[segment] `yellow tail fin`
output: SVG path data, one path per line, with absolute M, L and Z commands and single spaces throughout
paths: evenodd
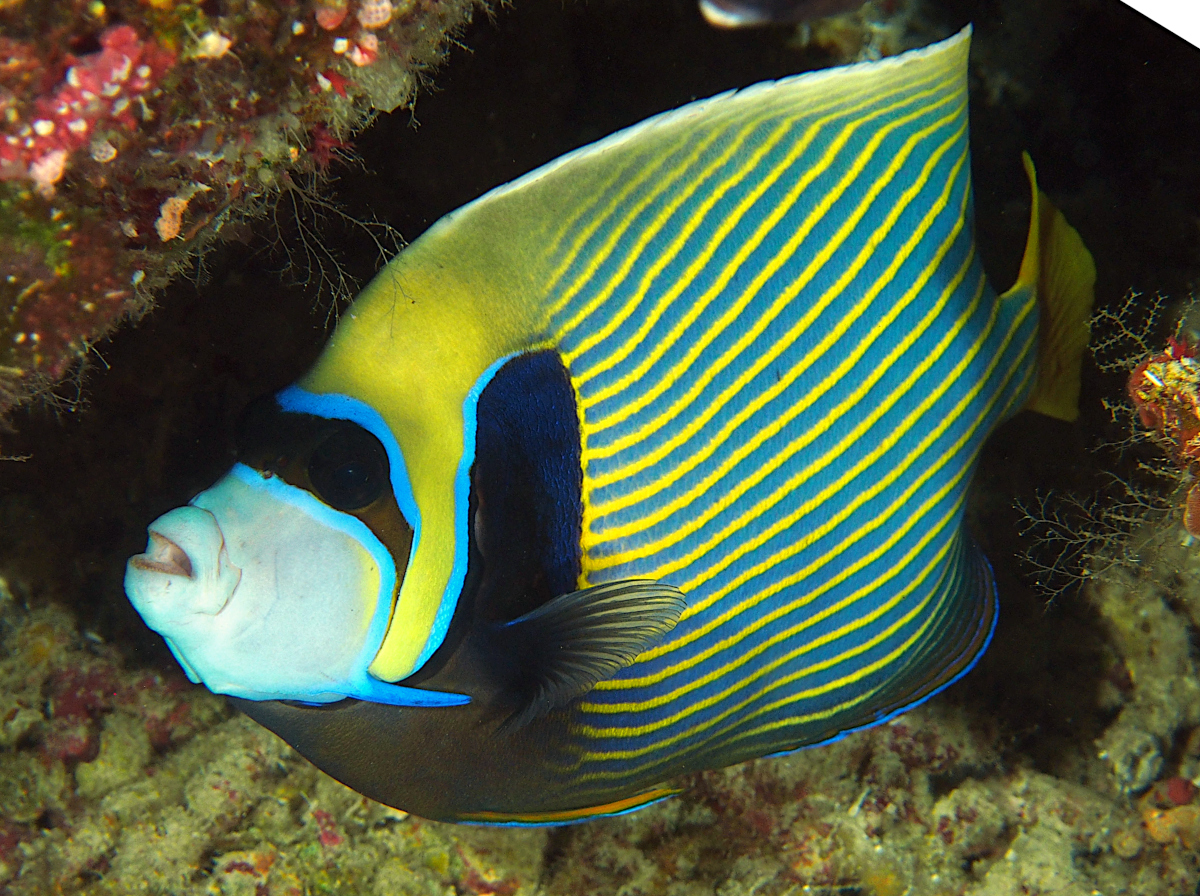
M 1028 290 L 1035 290 L 1040 312 L 1039 339 L 1036 378 L 1026 408 L 1069 422 L 1077 419 L 1082 358 L 1087 347 L 1096 273 L 1093 259 L 1078 233 L 1038 187 L 1033 163 L 1026 152 L 1022 158 L 1032 189 L 1031 223 L 1025 252 L 1017 281 L 1005 297 Z

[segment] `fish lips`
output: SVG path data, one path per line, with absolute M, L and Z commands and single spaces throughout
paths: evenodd
M 147 550 L 128 561 L 125 585 L 131 602 L 149 626 L 162 636 L 190 678 L 215 692 L 255 700 L 279 699 L 321 703 L 374 694 L 387 684 L 372 680 L 367 672 L 388 624 L 397 581 L 396 567 L 386 548 L 361 520 L 327 506 L 310 493 L 270 475 L 237 463 L 226 476 L 191 501 L 150 523 Z
M 242 572 L 230 559 L 221 528 L 215 516 L 207 510 L 190 505 L 177 508 L 160 517 L 149 526 L 146 551 L 128 560 L 124 583 L 127 596 L 150 627 L 162 633 L 187 614 L 217 615 L 226 606 L 241 580 Z

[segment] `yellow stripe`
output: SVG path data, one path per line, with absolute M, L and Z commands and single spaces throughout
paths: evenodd
M 582 338 L 564 357 L 568 365 L 616 331 L 639 306 L 647 293 L 651 282 L 680 252 L 708 213 L 730 190 L 735 188 L 790 132 L 792 120 L 780 124 L 735 173 L 707 191 L 708 197 L 688 219 L 671 244 L 661 253 L 622 306 L 607 323 Z M 736 142 L 731 142 L 724 154 L 691 181 L 688 189 L 676 196 L 642 232 L 635 244 L 625 253 L 623 262 L 589 303 L 585 310 L 588 314 L 605 304 L 623 283 L 649 243 L 656 238 L 676 211 L 703 187 L 707 186 L 704 182 L 739 150 L 749 132 L 761 122 L 757 122 L 739 134 Z M 793 150 L 797 156 L 806 150 L 820 129 L 813 124 Z M 681 291 L 694 273 L 690 271 L 678 280 L 676 290 Z M 571 324 L 577 326 L 586 320 L 577 315 Z M 591 376 L 590 372 L 579 378 L 583 383 Z M 648 317 L 661 312 L 661 304 Z M 745 213 L 740 205 L 737 214 Z M 764 192 L 768 184 L 761 187 Z
M 1020 352 L 1014 359 L 1013 363 L 1006 372 L 999 388 L 995 390 L 992 397 L 977 417 L 971 429 L 972 432 L 976 430 L 988 414 L 1003 390 L 1007 387 L 1013 376 L 1023 365 L 1023 361 L 1031 350 L 1036 334 L 1033 334 L 1023 345 Z M 877 688 L 852 700 L 845 701 L 833 709 L 796 718 L 800 720 L 812 720 L 828 717 L 836 713 L 860 704 L 878 693 Z M 903 647 L 899 650 L 892 652 L 889 656 L 869 666 L 857 676 L 849 676 L 841 680 L 842 683 L 858 680 L 864 675 L 876 671 L 906 651 L 908 647 Z M 964 477 L 974 461 L 977 450 L 966 461 L 955 476 L 941 491 L 945 492 Z M 621 777 L 637 773 L 637 769 L 626 768 L 614 773 L 597 773 L 584 776 L 585 779 L 604 777 Z M 823 689 L 812 689 L 771 705 L 776 707 L 821 693 Z M 1025 365 L 1025 370 L 1020 380 L 1018 391 L 1027 385 L 1034 371 L 1029 365 Z M 672 741 L 659 741 L 651 747 L 642 748 L 637 752 L 646 752 L 667 745 Z M 706 739 L 707 743 L 724 736 L 724 732 L 718 732 Z M 951 457 L 958 456 L 959 452 L 955 450 L 944 454 L 942 462 Z M 1019 319 L 1005 340 L 1006 344 L 1011 341 L 1012 334 L 1019 326 Z M 796 679 L 795 674 L 779 682 L 779 687 Z M 1029 313 L 1031 307 L 1028 303 L 1022 310 L 1021 319 Z M 926 507 L 940 498 L 936 496 L 927 500 L 922 507 Z M 963 500 L 961 496 L 949 516 L 952 517 Z M 836 683 L 831 686 L 826 685 L 823 690 L 827 691 L 841 685 Z M 725 730 L 730 730 L 745 722 L 740 722 L 732 726 L 728 726 Z M 802 572 L 793 578 L 803 579 L 806 574 Z M 587 756 L 603 756 L 610 755 L 596 753 Z M 654 726 L 646 726 L 647 730 L 653 730 Z M 966 436 L 956 447 L 960 447 Z M 615 751 L 614 756 L 623 755 Z M 744 739 L 740 735 L 736 740 Z M 794 718 L 793 725 L 798 722 Z M 754 715 L 761 714 L 757 711 Z
M 850 608 L 857 602 L 898 577 L 917 555 L 922 551 L 953 522 L 962 505 L 962 497 L 895 563 L 881 575 L 825 609 L 773 634 L 769 639 L 709 672 L 674 689 L 646 700 L 611 703 L 584 702 L 578 707 L 581 712 L 595 714 L 635 713 L 662 707 L 731 674 L 783 642 L 789 641 L 828 618 Z M 780 656 L 704 699 L 688 703 L 670 715 L 644 725 L 606 728 L 585 728 L 590 736 L 631 736 L 644 734 L 673 724 L 700 710 L 725 700 L 734 692 L 742 689 L 798 657 L 852 634 L 890 612 L 913 593 L 941 565 L 940 581 L 947 575 L 948 567 L 943 563 L 958 534 L 955 529 L 937 552 L 913 578 L 887 601 L 876 606 L 866 613 Z M 791 610 L 783 612 L 774 612 L 724 642 L 722 650 L 789 614 Z M 692 668 L 703 663 L 705 658 L 697 657 Z
M 797 581 L 812 574 L 813 569 L 831 562 L 848 547 L 885 522 L 894 513 L 902 509 L 909 497 L 929 478 L 938 471 L 972 439 L 985 414 L 992 409 L 999 391 L 991 398 L 970 428 L 914 482 L 913 486 L 906 490 L 903 497 L 895 501 L 884 515 L 876 518 L 870 526 L 861 527 L 838 547 L 837 551 L 828 553 L 795 577 Z M 893 475 L 889 474 L 887 483 L 871 489 L 870 497 L 856 496 L 855 505 L 821 527 L 820 537 L 833 529 L 856 511 L 861 504 L 872 498 L 898 477 L 901 470 L 912 465 L 978 395 L 978 390 L 974 389 L 961 400 L 946 420 L 941 422 L 904 460 L 902 467 Z M 744 572 L 718 592 L 696 603 L 697 611 L 714 603 L 722 596 L 771 566 L 801 552 L 807 545 L 796 544 Z M 702 628 L 647 653 L 646 658 L 651 654 L 664 655 L 705 634 L 708 624 Z M 739 558 L 723 558 L 718 569 L 706 571 L 705 575 L 683 587 L 685 594 Z M 774 531 L 764 536 L 766 540 L 793 524 L 794 520 L 788 519 L 779 524 Z M 1022 348 L 1022 355 L 1016 363 L 1020 363 L 1033 341 L 1032 337 Z M 721 615 L 720 623 L 725 621 L 741 609 Z M 988 380 L 995 366 L 994 362 L 989 368 Z M 1006 345 L 1011 339 L 1011 331 L 1004 341 Z M 804 514 L 798 513 L 791 515 L 798 519 Z
M 649 753 L 674 743 L 681 737 L 685 737 L 712 725 L 710 721 L 673 737 L 656 741 L 652 744 L 630 750 L 587 754 L 586 758 L 618 758 Z M 853 675 L 818 688 L 810 689 L 783 701 L 777 701 L 772 707 L 796 700 L 805 699 L 835 690 L 848 681 L 857 680 Z M 951 510 L 933 527 L 939 531 L 960 512 L 966 494 L 962 494 Z M 773 683 L 771 687 L 758 692 L 757 697 L 772 690 L 798 680 L 808 670 L 801 670 Z M 826 717 L 862 702 L 859 698 L 842 703 L 827 712 L 812 714 L 809 718 Z M 656 724 L 624 729 L 632 735 L 645 735 L 664 726 Z M 971 457 L 961 468 L 954 478 L 953 483 L 961 480 L 970 468 L 975 457 Z M 729 726 L 706 739 L 706 743 L 723 736 L 727 731 L 744 724 L 746 720 L 740 720 L 733 726 Z M 590 726 L 579 726 L 579 730 L 599 735 L 616 729 L 594 728 Z M 727 717 L 733 712 L 745 706 L 749 701 L 744 701 L 729 712 L 725 712 L 714 718 L 718 721 Z M 1021 383 L 1026 384 L 1032 374 L 1032 369 L 1027 367 Z M 939 496 L 926 501 L 922 507 L 926 508 L 941 498 Z M 614 775 L 619 776 L 632 773 L 634 770 L 627 768 Z M 878 671 L 882 666 L 879 662 L 867 668 Z M 1016 368 L 1016 364 L 1007 374 L 1006 380 L 1011 377 Z M 751 714 L 750 719 L 768 710 L 761 710 Z M 942 490 L 943 495 L 954 484 L 952 483 Z M 929 619 L 939 618 L 939 614 L 935 611 Z M 866 697 L 873 696 L 878 690 L 872 690 Z M 1031 344 L 1026 346 L 1027 352 Z M 581 757 L 580 764 L 585 760 Z M 922 629 L 928 626 L 928 621 Z M 732 689 L 727 689 L 728 694 Z
M 616 691 L 650 687 L 707 661 L 716 655 L 741 643 L 744 637 L 814 602 L 892 550 L 952 490 L 960 484 L 970 468 L 969 459 L 943 487 L 929 497 L 882 543 L 815 589 L 755 620 L 746 627 L 681 662 L 641 677 L 603 681 L 596 687 L 598 691 Z M 809 578 L 815 570 L 827 565 L 849 546 L 877 528 L 898 509 L 904 506 L 924 482 L 918 482 L 909 488 L 867 526 L 862 527 L 836 548 L 802 569 L 770 585 L 745 602 L 751 608 Z M 854 601 L 864 597 L 894 576 L 898 568 L 892 567 L 886 576 L 879 577 L 852 594 Z M 955 510 L 934 524 L 918 545 L 923 547 L 945 524 Z M 633 709 L 641 705 L 652 709 L 668 701 L 653 699 L 636 703 L 615 704 Z M 587 703 L 587 711 L 602 712 L 607 704 Z M 763 563 L 764 570 L 780 562 L 777 556 Z M 722 617 L 721 623 L 739 614 L 735 612 Z M 904 564 L 913 556 L 913 548 L 905 556 Z M 644 653 L 638 661 L 651 659 Z M 661 650 L 658 655 L 666 655 L 671 650 Z
M 789 411 L 741 447 L 714 472 L 698 485 L 635 522 L 604 529 L 598 534 L 585 527 L 583 539 L 586 566 L 590 570 L 605 569 L 649 556 L 692 535 L 819 437 L 850 410 L 858 408 L 874 382 L 868 377 L 850 395 L 763 466 L 739 482 L 728 492 L 695 516 L 660 538 L 608 556 L 593 556 L 587 549 L 641 532 L 696 500 L 748 454 L 747 446 L 755 446 L 783 429 L 793 416 Z M 895 389 L 832 448 L 791 479 L 784 488 L 791 490 L 807 481 L 832 464 L 905 394 Z M 947 180 L 947 186 L 910 239 L 862 301 L 868 303 L 873 301 L 920 241 L 944 208 L 953 180 Z M 969 191 L 964 191 L 963 205 L 952 229 L 933 257 L 900 301 L 903 306 L 909 304 L 938 270 L 965 225 L 964 213 Z M 972 253 L 940 295 L 938 303 L 943 304 L 959 287 L 970 265 Z M 936 359 L 929 355 L 904 380 L 905 390 L 933 365 Z M 834 341 L 822 341 L 801 363 L 811 364 L 807 357 L 826 355 Z M 885 331 L 890 320 L 886 314 L 867 336 L 872 341 Z M 847 358 L 830 375 L 839 378 L 852 368 Z M 770 499 L 765 499 L 739 518 L 743 523 L 750 512 L 757 515 Z M 706 541 L 705 550 L 727 535 L 731 528 L 727 525 L 720 535 Z M 901 355 L 892 351 L 884 363 L 890 365 Z M 964 325 L 961 317 L 950 333 L 956 333 Z M 938 348 L 943 352 L 947 343 L 944 336 Z M 592 513 L 601 513 L 602 506 L 592 506 Z M 958 160 L 956 170 L 965 162 L 965 155 Z M 589 492 L 593 491 L 590 481 L 584 484 Z M 591 517 L 584 520 L 595 525 Z M 882 366 L 881 375 L 888 371 Z
M 882 276 L 837 325 L 835 330 L 780 379 L 714 432 L 701 448 L 655 479 L 652 488 L 632 490 L 597 506 L 596 516 L 615 512 L 661 493 L 713 454 L 735 430 L 790 387 L 815 362 L 840 341 L 886 284 Z M 907 309 L 924 285 L 920 280 L 900 297 L 832 372 L 771 424 L 760 429 L 718 468 L 691 490 L 693 494 L 703 494 L 733 467 L 824 396 L 866 354 L 900 314 Z M 622 468 L 590 478 L 591 488 L 600 488 L 623 478 L 630 478 L 661 460 L 707 425 L 741 389 L 794 343 L 800 334 L 795 327 L 713 400 L 703 413 L 683 427 L 677 436 Z M 923 320 L 918 330 L 912 331 L 881 365 L 873 365 L 864 385 L 856 394 L 863 394 L 884 376 L 893 360 L 920 336 L 949 296 L 944 292 L 938 305 Z M 946 149 L 958 138 L 956 134 L 934 153 L 912 190 L 915 196 Z M 666 518 L 670 511 L 660 511 L 640 519 L 638 526 L 650 526 Z M 912 200 L 905 192 L 895 211 L 897 217 Z M 611 444 L 590 452 L 589 457 L 609 455 Z M 657 418 L 657 425 L 665 425 L 663 418 L 671 414 L 674 408 Z M 676 404 L 690 401 L 697 390 L 693 390 Z M 859 259 L 866 264 L 866 249 Z
M 722 164 L 739 148 L 740 143 L 755 125 L 751 122 L 730 144 L 716 161 L 710 162 L 701 175 L 691 174 L 691 168 L 703 153 L 725 133 L 716 129 L 697 145 L 687 157 L 661 175 L 661 181 L 618 219 L 616 212 L 631 193 L 652 175 L 660 175 L 659 166 L 646 166 L 633 184 L 612 202 L 575 242 L 568 257 L 551 276 L 546 288 L 546 295 L 553 295 L 559 280 L 568 270 L 589 240 L 601 226 L 610 226 L 605 241 L 592 255 L 589 263 L 575 278 L 562 295 L 546 308 L 543 326 L 568 305 L 591 280 L 599 269 L 611 256 L 614 247 L 633 225 L 640 214 L 665 194 L 671 194 L 679 181 L 685 181 L 690 191 L 672 201 L 680 203 L 699 187 L 701 181 Z M 558 338 L 576 327 L 603 302 L 607 294 L 602 294 L 576 311 L 573 317 L 559 328 Z
M 598 682 L 597 691 L 630 690 L 657 684 L 672 676 L 706 662 L 715 655 L 740 643 L 746 635 L 754 633 L 820 598 L 891 551 L 922 519 L 932 506 L 943 499 L 948 489 L 960 481 L 968 468 L 966 463 L 949 482 L 905 517 L 903 523 L 882 542 L 814 590 L 807 592 L 801 597 L 760 617 L 696 654 L 689 654 L 685 660 L 646 676 Z M 698 639 L 712 630 L 776 594 L 800 583 L 831 562 L 868 534 L 880 528 L 900 509 L 906 506 L 910 499 L 943 464 L 939 463 L 911 485 L 877 516 L 857 529 L 834 548 L 815 559 L 802 569 L 764 589 L 696 632 L 679 638 L 641 655 L 638 661 L 647 661 L 665 655 Z M 773 555 L 755 567 L 755 575 L 760 574 L 788 557 Z M 738 586 L 732 583 L 705 602 L 710 605 Z M 867 588 L 876 590 L 888 579 L 879 577 Z M 667 700 L 648 701 L 645 706 L 659 706 Z
M 906 97 L 903 103 L 881 109 L 846 124 L 815 165 L 807 170 L 783 200 L 778 203 L 739 252 L 736 261 L 724 266 L 718 282 L 690 306 L 652 356 L 640 364 L 638 370 L 587 399 L 591 407 L 643 374 L 720 293 L 736 273 L 736 266 L 751 254 L 795 204 L 804 191 L 833 164 L 855 132 L 877 118 L 894 114 L 897 106 L 910 105 L 944 89 L 940 86 Z M 637 347 L 670 306 L 710 262 L 718 249 L 758 200 L 793 167 L 796 161 L 805 153 L 823 126 L 837 116 L 813 123 L 790 150 L 720 224 L 706 244 L 643 321 L 637 332 L 591 368 L 577 373 L 585 383 L 620 363 Z M 791 129 L 798 116 L 784 121 L 772 135 L 770 145 L 761 148 L 696 211 L 642 279 L 626 304 L 607 325 L 573 348 L 567 360 L 572 362 L 619 328 L 644 299 L 654 278 L 684 249 L 694 231 L 702 225 L 705 217 L 729 189 L 736 188 Z M 646 235 L 627 255 L 623 271 L 631 267 L 658 231 Z M 863 152 L 872 155 L 882 140 L 904 122 L 898 121 L 881 130 Z M 878 103 L 881 97 L 874 97 L 840 113 L 841 117 Z M 816 207 L 822 217 L 837 199 L 837 195 Z M 922 107 L 906 118 L 919 117 L 938 105 Z M 821 219 L 810 216 L 811 228 Z M 845 190 L 845 180 L 834 191 Z
M 593 276 L 603 262 L 607 260 L 613 247 L 625 231 L 621 230 L 611 235 L 604 246 L 595 253 L 585 272 L 577 277 L 567 292 L 552 305 L 546 320 L 558 313 L 581 291 L 587 280 Z M 879 100 L 880 96 L 887 97 L 940 77 L 946 65 L 942 65 L 930 74 L 922 69 L 922 78 L 905 77 L 900 80 L 896 92 L 883 94 L 814 122 L 810 129 L 814 131 L 846 114 L 850 114 Z M 796 102 L 798 106 L 805 106 L 802 114 L 789 120 L 822 115 L 827 110 L 836 108 L 847 101 L 847 89 L 826 91 L 821 103 L 812 105 Z M 739 143 L 746 134 L 763 123 L 765 112 L 775 113 L 775 103 L 764 109 L 761 105 L 738 108 L 735 104 L 730 107 L 740 120 L 752 115 L 757 116 L 746 125 L 737 139 Z M 558 328 L 557 336 L 561 339 L 566 332 L 576 329 L 601 303 L 593 299 L 568 322 Z M 732 124 L 718 119 L 716 124 L 709 124 L 715 138 L 726 138 Z M 552 294 L 558 279 L 574 260 L 574 256 L 559 267 L 547 293 Z M 611 204 L 606 213 L 610 219 L 615 213 L 616 206 Z M 665 184 L 651 199 L 659 196 L 671 185 Z M 631 213 L 624 218 L 626 228 L 633 217 Z M 678 175 L 682 168 L 678 165 L 674 170 L 674 176 Z M 780 100 L 791 100 L 795 98 L 785 95 Z M 577 242 L 575 252 L 583 245 Z M 646 206 L 645 201 L 635 212 Z M 609 223 L 607 217 L 599 223 Z M 856 91 L 851 91 L 848 95 L 853 96 Z M 737 103 L 736 97 L 729 102 Z
M 642 381 L 648 371 L 665 353 L 675 347 L 683 332 L 730 282 L 808 186 L 808 173 L 772 212 L 731 260 L 725 263 L 717 281 L 682 317 L 636 369 L 587 397 L 587 407 L 593 407 L 637 382 L 641 391 L 613 413 L 591 422 L 595 431 L 615 427 L 644 409 L 676 383 L 681 371 L 689 369 L 719 335 L 734 325 L 745 326 L 740 317 L 773 276 L 789 262 L 836 202 L 856 182 L 890 132 L 950 102 L 963 99 L 960 90 L 895 121 L 875 134 L 836 185 L 820 200 L 780 250 L 758 272 L 734 303 L 689 346 L 687 352 L 649 389 Z M 814 251 L 804 270 L 737 344 L 722 355 L 719 365 L 726 366 L 811 282 L 854 231 L 869 205 L 861 201 L 853 214 L 819 250 Z M 801 334 L 817 319 L 839 293 L 831 288 L 802 318 Z M 835 143 L 812 173 L 814 177 L 835 161 L 833 155 L 844 147 Z M 717 246 L 708 246 L 693 264 L 698 270 L 709 262 Z M 926 130 L 931 133 L 961 112 L 961 107 Z M 899 166 L 890 166 L 885 176 L 893 177 Z M 708 384 L 706 379 L 693 388 L 693 394 Z M 843 285 L 852 278 L 844 274 L 838 282 Z M 925 92 L 931 94 L 942 92 L 940 86 Z M 584 381 L 591 376 L 590 371 L 579 374 Z M 869 243 L 863 249 L 877 248 Z
M 749 740 L 756 740 L 767 732 L 784 728 L 792 728 L 816 721 L 826 720 L 838 714 L 848 712 L 859 706 L 871 703 L 884 688 L 880 686 L 866 691 L 858 691 L 854 698 L 825 709 L 764 724 L 731 737 L 726 736 L 737 726 L 729 726 L 711 736 L 708 740 L 722 739 L 726 747 Z M 858 680 L 891 663 L 896 657 L 909 649 L 907 645 L 902 645 L 893 652 L 862 670 Z M 785 705 L 805 699 L 807 695 L 802 692 L 794 697 L 780 700 L 754 713 L 751 718 L 757 717 Z M 830 732 L 830 736 L 836 736 L 836 732 Z
M 646 164 L 641 155 L 631 153 L 628 164 L 615 169 L 611 177 L 595 187 L 588 195 L 593 201 L 578 210 L 575 214 L 561 217 L 555 215 L 541 216 L 545 222 L 558 224 L 557 232 L 545 240 L 547 258 L 556 258 L 562 251 L 562 244 L 573 226 L 582 221 L 586 221 L 582 230 L 576 236 L 557 267 L 548 273 L 545 294 L 550 295 L 597 231 L 645 182 L 658 176 L 661 164 L 670 161 L 686 144 L 690 133 L 680 133 L 681 139 L 662 148 L 656 164 Z M 617 184 L 623 185 L 602 208 L 595 208 L 610 188 Z M 562 301 L 550 309 L 551 314 L 561 307 Z
M 873 663 L 858 667 L 841 678 L 799 692 L 784 702 L 817 697 L 836 691 L 881 669 L 923 637 L 933 623 L 940 620 L 944 606 L 956 595 L 954 589 L 939 589 L 933 588 L 904 615 L 869 640 L 862 642 L 834 657 L 830 657 L 771 681 L 754 693 L 698 724 L 644 746 L 621 750 L 588 750 L 581 759 L 585 762 L 598 762 L 633 759 L 661 750 L 713 728 L 774 691 L 807 677 L 845 663 L 892 638 L 919 616 L 924 615 L 924 620 L 904 642 L 889 654 Z M 575 726 L 572 731 L 598 740 L 618 736 L 633 737 L 646 734 L 665 726 L 649 725 L 638 728 L 595 728 L 591 726 Z M 927 613 L 923 613 L 936 595 L 939 601 Z M 806 649 L 802 646 L 792 653 L 799 655 Z M 962 505 L 961 497 L 955 506 L 955 513 Z M 630 769 L 624 768 L 618 774 L 628 774 Z M 737 725 L 744 724 L 745 719 L 739 719 Z M 944 573 L 938 584 L 944 584 Z M 749 718 L 759 715 L 757 710 Z
M 887 655 L 837 680 L 784 698 L 708 733 L 702 740 L 689 746 L 689 752 L 698 752 L 708 745 L 718 742 L 728 756 L 728 745 L 746 740 L 743 735 L 728 736 L 748 722 L 779 706 L 815 697 L 841 689 L 883 669 L 911 650 L 912 646 L 924 638 L 933 622 L 943 618 L 945 606 L 958 592 L 960 577 L 956 577 L 947 588 L 931 591 L 923 603 L 927 603 L 936 592 L 939 596 L 938 602 L 926 616 L 924 623 L 902 644 Z M 585 764 L 632 758 L 669 746 L 668 741 L 660 741 L 653 748 L 623 751 L 585 752 L 573 769 L 576 779 L 583 781 L 609 780 L 644 774 L 646 770 L 676 758 L 670 754 L 635 766 L 627 766 L 614 770 L 596 770 L 581 774 L 577 771 Z M 770 692 L 799 680 L 809 674 L 809 669 L 795 671 L 758 692 L 754 697 L 713 718 L 711 722 L 722 722 Z M 887 686 L 885 682 L 825 710 L 809 714 L 805 719 L 827 718 L 872 700 Z M 915 614 L 910 614 L 882 636 L 873 640 L 880 643 L 903 626 Z M 714 725 L 706 723 L 683 734 L 691 734 Z
M 755 737 L 764 732 L 780 728 L 801 725 L 818 720 L 826 719 L 873 699 L 882 688 L 875 688 L 865 692 L 860 692 L 856 697 L 824 710 L 791 717 L 783 720 L 777 720 L 749 731 L 732 739 L 731 743 Z M 852 684 L 892 663 L 897 657 L 907 652 L 921 633 L 917 633 L 909 642 L 900 646 L 889 654 L 842 680 L 841 686 Z M 799 702 L 815 695 L 808 692 L 799 692 L 754 711 L 749 718 L 754 718 L 768 713 L 787 705 Z
M 887 554 L 915 528 L 932 508 L 961 483 L 970 468 L 973 457 L 962 464 L 948 482 L 922 502 L 886 540 L 842 569 L 818 588 L 756 619 L 745 628 L 676 664 L 645 676 L 600 682 L 595 690 L 603 691 L 631 690 L 652 686 L 708 660 L 719 653 L 735 646 L 746 636 L 812 603 Z M 912 484 L 881 513 L 853 533 L 835 548 L 802 569 L 772 584 L 714 622 L 720 624 L 811 577 L 814 571 L 826 565 L 866 535 L 882 526 L 897 510 L 906 506 L 913 496 L 944 463 L 940 463 Z M 906 554 L 902 564 L 889 569 L 887 575 L 881 576 L 852 594 L 855 601 L 874 592 L 907 565 L 915 548 Z M 665 655 L 711 629 L 707 625 L 704 630 L 673 642 L 668 649 L 646 652 L 638 661 L 651 659 L 650 653 Z M 946 523 L 946 517 L 932 525 L 930 533 L 919 542 L 921 547 Z M 760 564 L 762 572 L 786 558 L 776 555 Z M 648 708 L 660 706 L 668 701 L 655 698 L 643 704 Z M 600 712 L 606 704 L 589 704 L 588 710 Z M 634 709 L 634 703 L 620 704 Z
M 995 401 L 994 396 L 983 408 L 971 426 L 950 450 L 945 453 L 915 481 L 869 526 L 861 526 L 833 550 L 816 559 L 803 569 L 775 585 L 768 591 L 746 599 L 693 631 L 665 643 L 642 654 L 639 660 L 651 660 L 687 646 L 691 643 L 707 636 L 712 630 L 751 609 L 772 594 L 801 581 L 832 561 L 848 548 L 888 519 L 971 438 Z M 685 619 L 705 611 L 746 582 L 804 548 L 793 547 L 744 571 L 724 587 L 703 599 L 690 605 L 684 614 Z M 928 435 L 905 460 L 909 466 L 962 412 L 974 397 L 973 393 L 963 398 L 937 429 Z M 685 662 L 655 674 L 619 682 L 602 682 L 597 686 L 603 689 L 654 684 L 696 661 L 689 656 Z M 856 572 L 874 558 L 869 554 L 838 574 L 843 578 Z M 824 528 L 831 531 L 858 508 L 852 507 L 844 510 L 839 519 L 829 521 Z M 1003 341 L 1006 346 L 1031 306 L 1027 305 Z M 994 314 L 979 340 L 987 339 L 995 322 Z M 1015 359 L 1014 366 L 1024 362 L 1023 353 Z M 804 600 L 793 605 L 800 606 L 812 599 L 806 596 Z M 898 467 L 894 476 L 899 476 L 904 470 Z M 788 519 L 783 529 L 795 522 Z M 876 489 L 881 492 L 890 482 Z M 993 368 L 998 361 L 994 360 L 989 371 Z M 909 428 L 902 423 L 901 430 Z M 1027 352 L 1029 343 L 1022 349 Z M 798 519 L 801 514 L 792 514 Z

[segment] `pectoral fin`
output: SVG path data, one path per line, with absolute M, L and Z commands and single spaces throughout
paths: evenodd
M 593 586 L 561 596 L 503 626 L 500 635 L 504 646 L 518 653 L 522 667 L 522 705 L 506 723 L 506 727 L 519 727 L 589 692 L 599 682 L 634 662 L 638 655 L 657 644 L 677 623 L 687 604 L 683 595 L 675 586 L 651 580 L 624 580 Z

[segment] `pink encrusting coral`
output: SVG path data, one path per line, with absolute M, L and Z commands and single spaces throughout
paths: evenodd
M 0 425 L 15 405 L 61 380 L 120 321 L 142 314 L 160 288 L 225 227 L 259 214 L 302 176 L 321 172 L 371 114 L 410 102 L 419 71 L 440 60 L 449 33 L 464 24 L 486 0 L 312 0 L 302 3 L 231 1 L 215 9 L 171 0 L 82 0 L 52 4 L 45 0 L 16 0 L 0 5 Z
M 0 149 L 0 179 L 29 178 L 44 196 L 51 197 L 64 173 L 71 154 L 95 141 L 92 157 L 106 163 L 116 157 L 116 147 L 101 133 L 104 126 L 117 126 L 132 133 L 139 127 L 135 104 L 144 103 L 176 60 L 173 51 L 141 40 L 133 27 L 123 24 L 107 28 L 99 36 L 100 50 L 80 57 L 69 55 L 63 61 L 69 65 L 55 90 L 36 99 L 26 115 L 17 114 L 7 121 Z

